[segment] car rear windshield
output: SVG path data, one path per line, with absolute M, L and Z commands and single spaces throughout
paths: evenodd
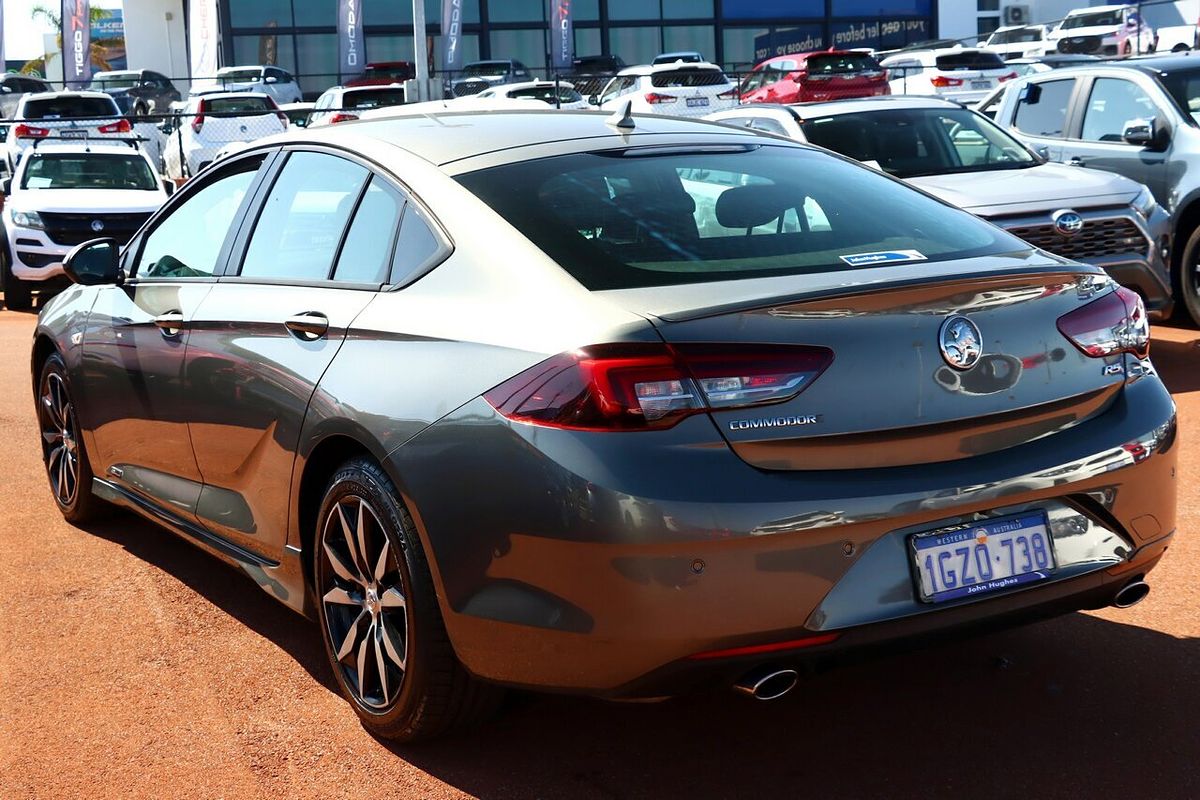
M 412 78 L 415 74 L 415 68 L 408 64 L 397 64 L 393 65 L 368 65 L 365 71 L 365 76 L 369 78 L 394 78 L 400 80 L 406 80 Z
M 700 149 L 647 148 L 575 154 L 504 165 L 458 176 L 458 180 L 590 290 L 601 290 L 859 270 L 893 262 L 899 269 L 918 261 L 939 261 L 1028 249 L 1028 244 L 877 172 L 818 151 L 788 145 L 716 145 Z
M 1005 65 L 1003 59 L 997 54 L 985 51 L 970 51 L 970 52 L 941 55 L 936 58 L 936 68 L 941 71 L 979 70 L 1002 69 Z
M 822 54 L 810 56 L 807 60 L 807 71 L 811 75 L 845 74 L 880 71 L 880 64 L 869 55 L 854 53 L 835 53 L 833 54 Z
M 346 109 L 369 109 L 399 105 L 405 103 L 405 91 L 401 88 L 394 89 L 370 89 L 346 92 L 343 96 L 342 107 Z
M 219 72 L 218 79 L 225 81 L 256 81 L 262 79 L 262 70 L 253 68 L 249 69 L 237 69 Z
M 477 62 L 472 64 L 468 64 L 463 70 L 463 76 L 487 76 L 502 75 L 507 73 L 510 66 L 509 62 L 497 61 L 495 62 Z
M 55 154 L 34 152 L 25 170 L 21 186 L 26 189 L 105 189 L 154 190 L 158 188 L 157 181 L 144 157 L 134 153 L 126 154 L 82 153 L 76 154 Z
M 206 98 L 201 101 L 200 109 L 203 113 L 236 115 L 243 113 L 262 113 L 275 110 L 277 106 L 267 97 L 226 97 L 224 98 Z
M 138 73 L 112 73 L 114 74 L 96 76 L 93 81 L 90 88 L 98 91 L 102 91 L 108 89 L 131 88 L 141 79 Z
M 24 106 L 24 118 L 33 120 L 38 119 L 48 120 L 64 118 L 99 118 L 116 116 L 120 113 L 110 97 L 62 96 L 48 99 L 29 100 Z
M 556 105 L 556 87 L 552 85 L 544 85 L 513 90 L 508 93 L 509 97 L 515 99 L 535 99 L 552 105 Z M 578 92 L 567 86 L 560 86 L 558 88 L 558 96 L 563 103 L 579 102 L 582 98 Z
M 710 86 L 723 84 L 727 82 L 723 73 L 716 69 L 682 69 L 656 73 L 652 75 L 651 82 L 654 88 L 680 88 Z
M 909 109 L 897 108 L 805 119 L 800 125 L 808 142 L 833 150 L 902 178 L 926 175 L 1032 167 L 1038 163 L 1021 144 L 989 120 L 969 110 L 947 108 Z
M 1072 29 L 1097 26 L 1118 26 L 1122 24 L 1120 11 L 1104 11 L 1077 15 L 1066 18 L 1061 25 L 1061 29 Z

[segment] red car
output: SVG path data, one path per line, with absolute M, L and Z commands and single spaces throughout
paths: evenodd
M 382 62 L 368 64 L 362 76 L 346 81 L 345 86 L 350 87 L 389 85 L 396 83 L 402 83 L 415 77 L 415 67 L 412 62 L 402 61 Z
M 886 72 L 872 56 L 864 52 L 828 50 L 771 58 L 759 64 L 745 79 L 739 88 L 741 103 L 796 103 L 867 97 L 890 94 Z

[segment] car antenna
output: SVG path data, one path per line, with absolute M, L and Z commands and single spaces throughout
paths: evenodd
M 632 115 L 632 100 L 626 99 L 618 109 L 606 119 L 606 124 L 622 130 L 631 130 L 635 128 L 636 124 Z

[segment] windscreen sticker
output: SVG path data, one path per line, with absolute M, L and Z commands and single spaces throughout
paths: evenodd
M 927 260 L 923 254 L 915 250 L 895 250 L 893 251 L 883 251 L 868 253 L 846 255 L 839 257 L 850 266 L 871 266 Z

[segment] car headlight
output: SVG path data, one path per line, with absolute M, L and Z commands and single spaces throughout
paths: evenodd
M 12 214 L 12 218 L 14 225 L 30 229 L 45 230 L 45 225 L 40 215 L 36 212 L 26 212 L 13 210 Z
M 1152 193 L 1147 187 L 1143 186 L 1136 198 L 1132 201 L 1131 205 L 1143 218 L 1148 220 L 1155 210 L 1158 204 Z

